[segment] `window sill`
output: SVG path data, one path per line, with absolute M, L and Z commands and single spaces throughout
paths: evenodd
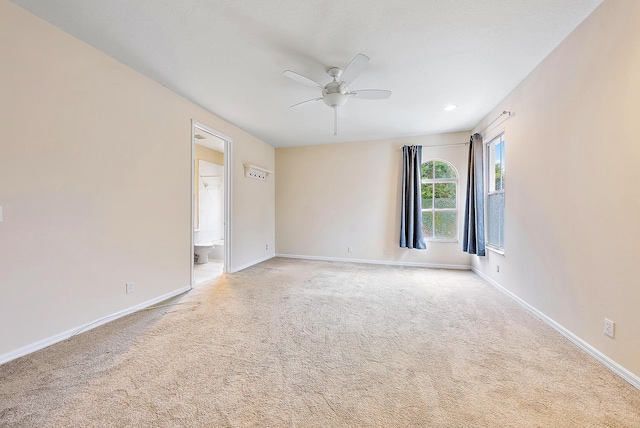
M 504 256 L 505 253 L 503 248 L 488 246 L 488 244 L 485 248 L 489 251 L 499 254 L 503 256 Z
M 457 239 L 439 239 L 432 238 L 428 239 L 425 239 L 425 242 L 430 243 L 456 243 L 461 242 Z

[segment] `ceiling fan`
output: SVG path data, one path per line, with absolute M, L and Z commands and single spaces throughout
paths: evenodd
M 337 125 L 338 107 L 342 106 L 347 102 L 349 98 L 364 99 L 385 99 L 391 97 L 391 91 L 376 89 L 354 90 L 349 90 L 348 86 L 359 77 L 366 67 L 370 60 L 365 54 L 358 54 L 351 61 L 344 70 L 337 67 L 330 67 L 327 72 L 334 80 L 324 86 L 311 79 L 290 70 L 286 70 L 283 74 L 293 80 L 306 86 L 319 88 L 322 92 L 322 96 L 298 103 L 291 106 L 293 108 L 308 103 L 322 100 L 325 104 L 334 109 L 334 135 L 337 135 Z

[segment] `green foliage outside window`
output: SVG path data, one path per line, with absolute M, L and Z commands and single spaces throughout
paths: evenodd
M 457 179 L 457 175 L 455 170 L 450 164 L 440 161 L 428 161 L 430 162 L 423 163 L 421 167 L 422 179 Z
M 495 167 L 495 189 L 504 189 L 504 184 L 503 169 L 501 164 L 496 162 Z
M 457 179 L 457 174 L 452 165 L 443 161 L 430 161 L 422 164 L 421 168 L 422 180 L 421 194 L 422 198 L 423 224 L 423 232 L 426 239 L 455 239 L 457 235 L 457 201 L 456 197 Z

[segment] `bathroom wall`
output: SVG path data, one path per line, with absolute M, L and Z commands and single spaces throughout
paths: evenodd
M 220 165 L 224 165 L 224 153 L 220 152 L 204 146 L 197 144 L 195 146 L 195 155 L 196 161 L 203 160 Z
M 202 160 L 219 165 L 224 165 L 224 153 L 212 149 L 208 147 L 197 144 L 195 144 L 195 148 L 194 179 L 194 226 L 197 230 L 199 227 L 199 195 L 201 183 L 200 177 L 200 161 Z
M 198 204 L 199 218 L 197 229 L 197 242 L 202 243 L 206 242 L 219 241 L 224 239 L 224 172 L 223 166 L 202 160 L 199 160 Z

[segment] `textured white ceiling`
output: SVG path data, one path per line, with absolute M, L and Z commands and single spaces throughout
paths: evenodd
M 471 129 L 583 20 L 600 4 L 602 0 L 316 0 L 134 0 L 11 0 L 16 4 L 37 15 L 272 145 L 280 147 L 400 137 Z M 320 101 L 290 110 L 289 105 L 321 95 L 319 90 L 303 86 L 283 76 L 282 71 L 290 69 L 324 84 L 331 80 L 325 71 L 332 66 L 344 67 L 359 52 L 372 58 L 368 67 L 350 89 L 387 89 L 394 92 L 389 100 L 349 100 L 343 118 L 339 119 L 339 136 L 333 137 L 333 111 Z M 448 103 L 459 107 L 452 112 L 442 111 Z

